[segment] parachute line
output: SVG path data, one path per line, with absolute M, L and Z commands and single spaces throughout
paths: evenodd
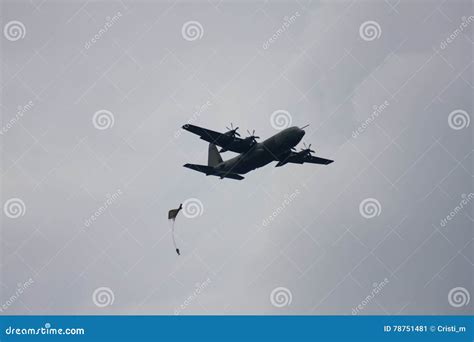
M 177 245 L 175 235 L 175 219 L 170 219 L 170 223 L 172 239 L 174 247 L 178 255 L 180 255 L 180 251 Z

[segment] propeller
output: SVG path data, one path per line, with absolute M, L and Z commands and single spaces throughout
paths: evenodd
M 254 144 L 257 143 L 256 139 L 260 139 L 260 137 L 259 136 L 255 136 L 255 128 L 251 133 L 248 129 L 247 132 L 250 135 L 245 139 L 247 140 L 251 140 L 253 145 Z
M 313 144 L 306 145 L 306 143 L 303 143 L 304 148 L 301 148 L 301 153 L 305 154 L 306 155 L 312 155 L 310 154 L 315 152 L 315 151 L 311 149 L 311 145 Z
M 238 127 L 234 128 L 232 121 L 230 124 L 230 128 L 226 126 L 226 129 L 229 131 L 225 134 L 232 136 L 233 137 L 237 136 L 240 137 L 240 134 L 236 131 L 240 128 Z

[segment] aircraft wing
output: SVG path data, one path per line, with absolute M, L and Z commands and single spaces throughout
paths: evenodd
M 326 159 L 314 156 L 308 154 L 304 154 L 295 152 L 291 152 L 291 154 L 286 158 L 285 159 L 278 162 L 277 167 L 281 166 L 287 163 L 294 163 L 298 164 L 309 163 L 326 165 L 330 164 L 334 161 L 332 160 Z
M 219 146 L 227 150 L 232 151 L 238 153 L 244 153 L 248 151 L 252 146 L 251 142 L 247 140 L 217 132 L 209 129 L 204 128 L 189 124 L 187 124 L 182 126 L 182 128 L 190 132 L 200 136 L 201 139 Z

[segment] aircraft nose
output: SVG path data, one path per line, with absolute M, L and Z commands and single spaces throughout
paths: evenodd
M 295 144 L 299 143 L 302 139 L 305 134 L 305 131 L 299 128 L 297 128 L 297 133 L 295 137 L 296 138 L 295 140 Z
M 302 139 L 306 132 L 302 129 L 298 128 L 298 141 L 302 141 L 300 140 Z

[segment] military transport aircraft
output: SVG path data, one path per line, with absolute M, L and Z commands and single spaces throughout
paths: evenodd
M 304 127 L 290 127 L 283 130 L 262 142 L 256 142 L 261 137 L 255 136 L 255 129 L 253 132 L 247 131 L 249 136 L 245 138 L 240 138 L 240 134 L 237 131 L 239 127 L 234 128 L 232 124 L 226 133 L 221 133 L 189 124 L 185 124 L 182 128 L 199 136 L 203 140 L 209 142 L 208 161 L 208 165 L 186 164 L 183 166 L 209 175 L 240 180 L 245 178 L 240 175 L 261 167 L 267 165 L 273 161 L 277 161 L 276 167 L 282 166 L 288 163 L 294 163 L 299 164 L 308 163 L 328 165 L 334 161 L 332 160 L 311 156 L 315 151 L 311 149 L 311 144 L 302 148 L 298 153 L 294 147 L 299 143 L 305 134 Z M 223 162 L 220 152 L 230 151 L 239 153 L 239 155 Z M 219 152 L 216 146 L 222 147 Z

